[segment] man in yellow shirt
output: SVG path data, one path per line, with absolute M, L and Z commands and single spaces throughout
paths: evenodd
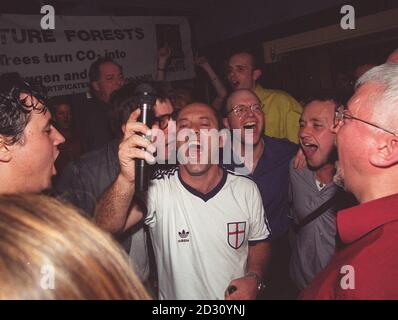
M 297 144 L 298 142 L 299 121 L 302 111 L 302 107 L 295 99 L 285 92 L 277 90 L 266 89 L 256 83 L 262 73 L 261 69 L 257 66 L 254 55 L 248 52 L 240 52 L 234 54 L 229 58 L 227 72 L 228 80 L 233 90 L 240 89 L 248 89 L 254 91 L 259 98 L 262 104 L 262 108 L 265 116 L 265 128 L 264 133 L 270 137 L 285 138 Z

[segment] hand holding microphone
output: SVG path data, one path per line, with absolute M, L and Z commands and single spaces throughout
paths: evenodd
M 138 121 L 149 127 L 151 127 L 154 121 L 153 108 L 156 103 L 157 96 L 155 90 L 149 84 L 143 83 L 136 88 L 134 92 L 134 99 L 136 103 L 141 111 Z M 138 159 L 135 163 L 135 175 L 136 191 L 142 192 L 148 190 L 149 178 L 149 170 L 146 163 L 145 159 Z
M 134 94 L 134 102 L 138 107 L 130 116 L 126 124 L 124 132 L 124 137 L 119 147 L 119 159 L 121 170 L 121 175 L 131 183 L 135 182 L 135 187 L 136 191 L 146 191 L 148 187 L 149 177 L 149 169 L 146 162 L 155 163 L 155 159 L 153 154 L 156 150 L 155 147 L 147 137 L 151 135 L 150 128 L 153 121 L 153 111 L 152 109 L 156 102 L 156 94 L 152 87 L 146 84 L 142 84 L 135 89 Z

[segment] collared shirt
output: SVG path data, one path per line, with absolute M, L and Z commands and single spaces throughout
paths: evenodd
M 337 206 L 332 206 L 320 216 L 311 222 L 304 226 L 295 234 L 295 238 L 292 244 L 292 254 L 290 262 L 290 274 L 299 289 L 304 289 L 318 273 L 325 268 L 335 251 L 336 241 L 336 220 L 335 215 L 337 210 Z M 317 185 L 315 171 L 311 171 L 308 167 L 301 169 L 294 169 L 292 160 L 290 167 L 290 196 L 292 204 L 292 216 L 295 223 L 298 224 L 305 218 L 336 194 L 338 187 L 332 182 L 325 185 L 320 190 Z
M 256 94 L 260 100 L 265 117 L 265 128 L 264 133 L 268 136 L 279 138 L 287 138 L 290 142 L 298 143 L 299 120 L 303 109 L 301 105 L 291 96 L 285 92 L 278 90 L 266 89 L 259 85 L 257 85 L 255 91 Z
M 271 241 L 279 238 L 285 234 L 288 230 L 290 225 L 288 192 L 289 186 L 289 165 L 290 161 L 297 152 L 297 146 L 286 139 L 281 139 L 263 136 L 265 145 L 264 150 L 258 162 L 253 174 L 246 174 L 256 182 L 261 194 L 271 233 L 267 240 Z M 224 165 L 226 169 L 237 172 L 243 172 L 238 170 L 239 166 L 234 164 Z
M 326 269 L 318 275 L 315 279 L 301 294 L 301 299 L 398 299 L 398 193 L 390 196 L 367 202 L 349 209 L 339 211 L 337 218 L 337 226 L 340 236 L 346 247 L 334 256 Z

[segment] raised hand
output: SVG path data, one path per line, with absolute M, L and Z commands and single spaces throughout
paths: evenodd
M 158 49 L 158 67 L 163 69 L 166 66 L 167 62 L 171 55 L 172 51 L 168 45 L 167 42 L 165 46 Z
M 198 56 L 194 58 L 194 61 L 195 65 L 196 65 L 204 69 L 206 69 L 210 67 L 210 66 L 206 57 L 202 56 Z
M 146 138 L 144 136 L 151 136 L 151 130 L 144 124 L 140 122 L 136 122 L 142 110 L 138 109 L 132 112 L 125 126 L 123 139 L 119 146 L 119 150 L 118 154 L 121 172 L 119 173 L 128 181 L 134 184 L 135 178 L 135 159 L 143 159 L 151 163 L 156 162 L 153 154 L 156 150 L 155 146 Z
M 306 167 L 306 161 L 305 156 L 301 148 L 300 147 L 294 159 L 293 164 L 294 169 L 296 169 L 300 170 Z

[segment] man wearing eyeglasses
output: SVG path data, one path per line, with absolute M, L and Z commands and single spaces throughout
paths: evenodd
M 344 183 L 345 189 L 353 193 L 360 204 L 354 207 L 339 212 L 337 216 L 337 229 L 344 244 L 344 249 L 335 254 L 328 266 L 301 294 L 302 299 L 398 299 L 398 152 L 398 63 L 388 63 L 376 67 L 364 74 L 357 82 L 355 94 L 350 100 L 346 110 L 341 109 L 336 115 L 334 127 L 339 158 L 339 174 Z
M 287 280 L 289 276 L 288 266 L 289 262 L 289 245 L 287 236 L 290 224 L 289 213 L 288 188 L 289 184 L 289 163 L 297 151 L 297 146 L 286 139 L 275 138 L 264 135 L 264 116 L 259 99 L 251 90 L 243 89 L 238 89 L 229 96 L 226 102 L 224 125 L 228 128 L 239 131 L 238 135 L 240 150 L 234 150 L 235 158 L 241 156 L 244 168 L 236 161 L 230 164 L 223 163 L 227 169 L 250 176 L 256 183 L 259 188 L 268 220 L 271 234 L 267 241 L 271 241 L 271 256 L 268 270 L 265 277 L 267 298 L 276 299 L 290 298 L 289 294 L 290 286 Z M 247 144 L 253 145 L 253 159 L 244 155 Z
M 129 186 L 123 183 L 131 173 L 128 166 L 120 165 L 129 155 L 130 149 L 128 140 L 124 139 L 125 129 L 130 115 L 137 112 L 133 97 L 134 86 L 126 85 L 113 94 L 110 101 L 113 117 L 113 127 L 117 138 L 109 143 L 103 148 L 89 153 L 66 167 L 56 186 L 57 192 L 64 198 L 81 209 L 89 216 L 93 216 L 96 203 L 102 199 L 108 204 L 103 210 L 121 210 L 130 204 L 131 200 L 129 196 Z M 139 225 L 129 232 L 116 236 L 132 259 L 136 267 L 136 271 L 143 281 L 148 280 L 149 268 L 146 238 L 143 227 Z M 167 137 L 170 130 L 175 130 L 173 118 L 175 114 L 171 102 L 163 92 L 162 88 L 157 88 L 158 98 L 154 107 L 154 113 L 157 124 L 165 134 L 166 138 L 163 153 L 159 154 L 159 158 L 163 157 L 167 158 L 169 154 L 173 153 L 173 141 L 168 141 Z M 106 197 L 105 190 L 112 190 L 111 196 Z M 140 126 L 140 122 L 134 124 Z
M 245 51 L 237 51 L 228 58 L 227 78 L 230 85 L 233 90 L 242 89 L 249 89 L 256 93 L 260 101 L 260 104 L 265 116 L 265 121 L 266 125 L 263 132 L 268 136 L 280 138 L 286 138 L 294 143 L 298 143 L 298 129 L 299 131 L 298 121 L 302 112 L 302 107 L 296 100 L 287 93 L 279 90 L 275 90 L 264 88 L 258 83 L 262 73 L 258 60 L 253 52 Z

